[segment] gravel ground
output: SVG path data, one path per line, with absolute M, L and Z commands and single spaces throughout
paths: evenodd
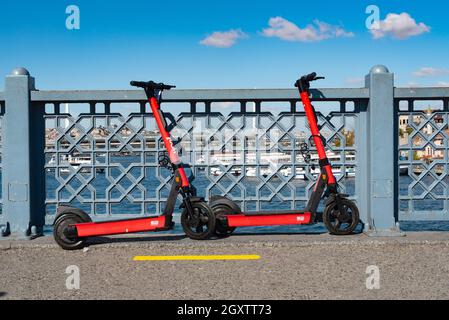
M 449 299 L 449 235 L 445 233 L 409 233 L 405 238 L 371 238 L 364 235 L 345 237 L 334 237 L 327 235 L 241 235 L 219 240 L 196 242 L 176 235 L 160 237 L 150 236 L 98 239 L 83 251 L 70 252 L 59 249 L 49 237 L 28 241 L 0 241 L 0 299 Z M 182 255 L 186 254 L 256 254 L 261 256 L 261 260 L 247 261 L 204 261 L 138 262 L 131 259 L 136 255 Z M 79 266 L 80 273 L 80 290 L 70 290 L 66 289 L 66 268 L 71 265 Z M 380 288 L 371 290 L 366 289 L 367 269 L 371 265 L 379 266 L 380 274 Z

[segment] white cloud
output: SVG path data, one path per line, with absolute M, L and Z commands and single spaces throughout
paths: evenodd
M 449 82 L 444 81 L 440 81 L 436 83 L 428 84 L 420 84 L 414 81 L 410 81 L 405 85 L 408 87 L 416 87 L 414 88 L 421 87 L 419 88 L 426 87 L 449 87 Z
M 240 29 L 236 30 L 232 29 L 232 30 L 220 32 L 221 31 L 214 32 L 208 36 L 204 39 L 200 41 L 200 44 L 207 46 L 210 46 L 220 48 L 228 48 L 233 46 L 239 38 L 240 39 L 249 37 L 242 31 Z
M 409 81 L 408 83 L 407 81 L 407 86 L 410 87 L 421 87 L 421 85 L 417 82 L 413 81 Z
M 365 81 L 366 80 L 362 77 L 356 77 L 354 78 L 349 78 L 345 80 L 346 84 L 353 85 L 364 85 Z
M 332 25 L 315 19 L 314 24 L 310 24 L 303 28 L 298 27 L 297 25 L 281 17 L 274 17 L 269 19 L 269 28 L 263 29 L 262 34 L 267 37 L 276 37 L 288 41 L 313 42 L 320 41 L 332 38 L 347 37 L 352 37 L 355 35 L 351 32 L 348 32 L 339 26 Z
M 435 77 L 449 75 L 449 70 L 447 69 L 441 69 L 429 67 L 424 67 L 414 72 L 413 75 L 417 77 Z
M 387 15 L 386 19 L 378 22 L 374 23 L 370 31 L 374 39 L 379 39 L 388 36 L 398 39 L 406 39 L 411 37 L 420 35 L 424 33 L 430 32 L 431 28 L 423 23 L 422 22 L 418 24 L 409 14 L 404 12 L 400 14 L 391 13 Z

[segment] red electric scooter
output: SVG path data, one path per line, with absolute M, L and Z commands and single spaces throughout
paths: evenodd
M 223 236 L 228 235 L 234 231 L 236 227 L 312 224 L 321 220 L 317 213 L 318 206 L 323 196 L 327 198 L 322 216 L 322 220 L 331 234 L 338 235 L 347 235 L 353 233 L 359 222 L 359 212 L 357 207 L 351 200 L 347 199 L 348 195 L 338 193 L 338 185 L 332 171 L 331 165 L 325 151 L 325 140 L 321 135 L 318 128 L 316 112 L 310 101 L 310 82 L 325 78 L 317 76 L 315 72 L 300 78 L 295 84 L 299 91 L 314 142 L 319 158 L 320 173 L 306 207 L 303 211 L 281 211 L 243 212 L 236 203 L 229 199 L 222 197 L 212 197 L 209 204 L 215 214 L 216 220 L 216 234 Z M 301 149 L 306 162 L 310 161 L 310 153 L 307 144 L 302 144 Z
M 143 88 L 147 95 L 150 106 L 166 149 L 169 155 L 159 156 L 159 164 L 171 170 L 174 176 L 173 182 L 164 212 L 158 216 L 124 220 L 117 221 L 93 222 L 88 214 L 79 209 L 68 206 L 58 206 L 54 224 L 54 237 L 56 241 L 63 249 L 72 250 L 83 248 L 88 237 L 141 232 L 148 231 L 163 231 L 172 229 L 174 225 L 172 219 L 178 194 L 182 195 L 182 209 L 181 222 L 184 231 L 188 237 L 198 240 L 207 239 L 214 233 L 216 220 L 214 214 L 203 198 L 196 197 L 196 191 L 187 177 L 184 168 L 186 167 L 181 161 L 173 145 L 165 117 L 160 108 L 160 103 L 163 90 L 169 90 L 175 87 L 161 83 L 131 81 L 132 86 Z

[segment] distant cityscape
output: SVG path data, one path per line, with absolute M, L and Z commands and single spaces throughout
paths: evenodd
M 278 146 L 280 150 L 290 150 L 293 148 L 299 149 L 300 145 L 308 140 L 309 133 L 302 131 L 295 132 L 293 137 L 278 129 L 271 129 L 268 136 L 265 131 L 254 129 L 249 129 L 236 136 L 234 131 L 228 131 L 228 135 L 217 132 L 211 130 L 212 134 L 205 130 L 197 130 L 192 133 L 193 141 L 190 141 L 190 132 L 181 132 L 181 136 L 185 136 L 180 141 L 180 147 L 186 151 L 197 151 L 206 150 L 212 153 L 240 152 L 246 149 L 254 150 L 258 147 L 263 150 L 269 151 Z M 67 133 L 56 128 L 46 128 L 46 147 L 47 151 L 56 150 L 58 142 L 61 149 L 67 149 L 74 143 L 80 146 L 80 148 L 85 150 L 100 149 L 104 149 L 109 142 L 109 149 L 120 148 L 124 142 L 134 148 L 141 148 L 143 142 L 147 149 L 154 149 L 159 138 L 159 134 L 158 130 L 141 130 L 136 136 L 133 131 L 126 127 L 122 128 L 110 139 L 111 132 L 116 132 L 117 127 L 115 124 L 111 129 L 101 126 L 96 127 L 84 135 L 80 130 L 75 127 Z M 355 134 L 354 130 L 347 130 L 343 129 L 340 134 L 335 136 L 330 143 L 337 148 L 354 146 L 355 142 Z M 62 131 L 64 136 L 59 140 Z M 343 138 L 345 146 L 342 146 Z M 72 141 L 69 142 L 68 135 Z M 178 132 L 172 135 L 177 136 Z
M 410 151 L 400 150 L 400 156 L 401 160 L 410 160 L 409 157 L 413 156 L 413 160 L 419 160 L 430 161 L 433 159 L 444 159 L 445 156 L 444 143 L 445 138 L 444 133 L 449 137 L 449 131 L 447 123 L 443 129 L 444 120 L 443 116 L 429 107 L 425 112 L 428 118 L 432 119 L 416 134 L 409 121 L 412 120 L 414 127 L 419 127 L 421 123 L 426 119 L 421 115 L 399 115 L 399 144 L 400 148 L 407 145 L 411 145 L 414 150 L 412 155 L 409 155 Z M 410 135 L 414 135 L 413 139 L 410 142 Z M 433 147 L 430 143 L 433 143 Z
M 307 141 L 310 135 L 308 132 L 300 131 L 286 135 L 284 131 L 277 129 L 270 130 L 268 136 L 265 131 L 260 131 L 255 128 L 251 128 L 236 135 L 234 131 L 228 132 L 230 139 L 226 138 L 223 132 L 210 133 L 206 130 L 198 130 L 191 132 L 176 132 L 172 135 L 183 137 L 178 145 L 183 151 L 199 153 L 203 152 L 218 158 L 229 158 L 229 153 L 238 154 L 243 152 L 259 150 L 278 154 L 280 160 L 292 159 L 290 155 L 292 149 L 299 150 L 301 144 Z M 78 147 L 76 153 L 81 153 L 85 151 L 108 149 L 112 151 L 116 149 L 121 151 L 124 144 L 131 146 L 122 152 L 127 153 L 134 149 L 155 149 L 159 134 L 157 130 L 141 130 L 137 135 L 125 125 L 118 132 L 116 123 L 110 127 L 97 126 L 85 135 L 75 126 L 59 140 L 59 135 L 67 129 L 63 128 L 46 128 L 46 149 L 48 153 L 58 149 L 68 149 L 75 143 Z M 414 133 L 413 127 L 418 127 L 426 119 L 421 115 L 399 115 L 399 132 L 400 160 L 407 160 L 411 157 L 415 160 L 431 161 L 433 159 L 444 159 L 445 155 L 444 142 L 444 134 L 449 135 L 449 130 L 447 125 L 443 128 L 444 120 L 443 116 L 429 107 L 425 112 L 426 116 L 432 119 L 421 128 L 420 132 Z M 328 144 L 335 148 L 353 147 L 356 143 L 355 131 L 343 129 Z M 414 154 L 410 155 L 410 150 L 405 150 L 404 146 L 411 146 Z M 236 162 L 243 159 L 234 156 Z M 355 152 L 351 152 L 351 156 L 355 156 Z M 304 161 L 297 157 L 296 161 Z M 110 137 L 113 132 L 116 132 L 114 136 Z M 338 152 L 331 154 L 335 156 Z

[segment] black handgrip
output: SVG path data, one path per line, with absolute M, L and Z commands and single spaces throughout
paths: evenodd
M 302 77 L 301 78 L 306 81 L 310 81 L 309 82 L 314 80 L 316 78 L 317 74 L 314 72 L 312 73 L 311 73 L 307 75 L 305 75 Z
M 317 74 L 314 72 L 303 76 L 295 82 L 295 87 L 296 87 L 300 90 L 301 94 L 302 92 L 306 92 L 309 90 L 310 86 L 310 82 L 315 81 L 320 79 L 324 79 L 324 77 L 317 77 Z
M 325 79 L 325 77 L 317 77 L 317 74 L 314 72 L 312 73 L 304 76 L 300 79 L 310 82 L 322 79 Z
M 168 90 L 175 88 L 177 87 L 172 85 L 167 85 L 163 83 L 156 83 L 152 81 L 145 82 L 139 81 L 131 81 L 130 84 L 132 86 L 138 87 L 146 89 Z
M 131 86 L 138 87 L 145 87 L 145 82 L 137 81 L 131 81 L 130 84 Z

